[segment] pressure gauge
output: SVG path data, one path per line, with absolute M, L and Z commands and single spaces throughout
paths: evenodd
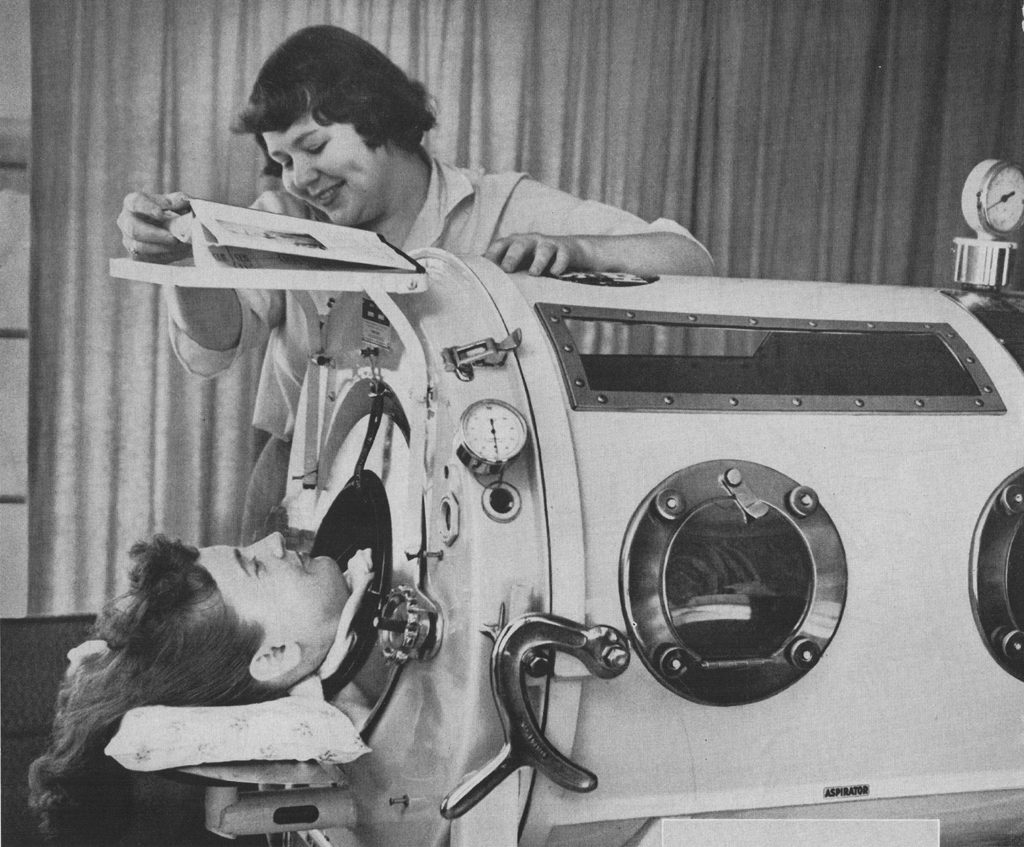
M 962 212 L 969 226 L 976 231 L 976 238 L 955 238 L 954 281 L 968 288 L 998 290 L 1008 285 L 1016 243 L 1008 239 L 1024 222 L 1024 171 L 1019 165 L 1003 160 L 990 159 L 981 162 L 970 172 L 964 186 L 961 199 Z
M 515 458 L 522 450 L 526 444 L 528 429 L 523 415 L 509 404 L 497 399 L 487 399 L 472 403 L 464 412 L 460 420 L 457 451 L 458 458 L 473 472 L 479 474 L 496 473 Z
M 962 195 L 962 210 L 967 223 L 977 233 L 979 238 L 1006 238 L 1024 223 L 1024 171 L 1019 165 L 1003 160 L 990 159 L 981 162 L 971 171 L 965 183 Z

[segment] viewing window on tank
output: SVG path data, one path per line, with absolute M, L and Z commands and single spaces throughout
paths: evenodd
M 698 702 L 725 705 L 753 702 L 783 690 L 816 667 L 840 623 L 846 596 L 846 558 L 840 534 L 813 489 L 770 467 L 734 459 L 715 459 L 684 467 L 659 482 L 636 506 L 625 533 L 620 560 L 620 591 L 627 624 L 639 658 L 660 683 L 678 695 Z
M 618 311 L 581 307 L 537 305 L 558 354 L 575 409 L 660 408 L 774 410 L 986 412 L 1005 411 L 983 368 L 961 338 L 946 324 L 877 323 L 681 315 Z

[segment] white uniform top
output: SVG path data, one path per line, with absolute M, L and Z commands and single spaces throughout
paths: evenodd
M 490 175 L 444 164 L 435 159 L 432 163 L 427 196 L 402 248 L 406 252 L 425 247 L 437 247 L 458 255 L 481 255 L 495 239 L 518 233 L 619 235 L 658 231 L 676 232 L 698 242 L 678 223 L 662 218 L 650 224 L 630 213 L 595 201 L 583 200 L 517 173 Z M 306 292 L 238 290 L 242 308 L 242 329 L 238 345 L 229 351 L 211 351 L 196 344 L 170 314 L 170 338 L 174 351 L 189 372 L 208 377 L 224 371 L 240 353 L 267 343 L 252 425 L 288 441 L 294 429 L 296 410 L 312 342 L 305 312 L 299 305 Z

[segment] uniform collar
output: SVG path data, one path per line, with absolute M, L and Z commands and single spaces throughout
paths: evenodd
M 475 194 L 476 186 L 469 172 L 459 169 L 433 158 L 431 162 L 431 171 L 426 198 L 403 246 L 405 251 L 432 246 L 438 242 L 442 236 L 449 216 L 454 209 L 467 198 Z

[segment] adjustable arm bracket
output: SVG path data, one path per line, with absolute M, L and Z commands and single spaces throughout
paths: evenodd
M 458 818 L 474 806 L 507 777 L 523 766 L 532 766 L 566 789 L 585 793 L 597 787 L 596 775 L 567 758 L 550 743 L 541 730 L 528 700 L 526 681 L 532 657 L 545 650 L 561 651 L 577 658 L 597 677 L 608 679 L 618 676 L 629 666 L 630 652 L 627 637 L 611 626 L 599 625 L 589 628 L 564 618 L 546 614 L 527 614 L 505 626 L 499 634 L 492 650 L 490 673 L 493 693 L 505 736 L 505 743 L 497 755 L 479 770 L 470 774 L 441 802 L 441 814 L 448 819 Z

